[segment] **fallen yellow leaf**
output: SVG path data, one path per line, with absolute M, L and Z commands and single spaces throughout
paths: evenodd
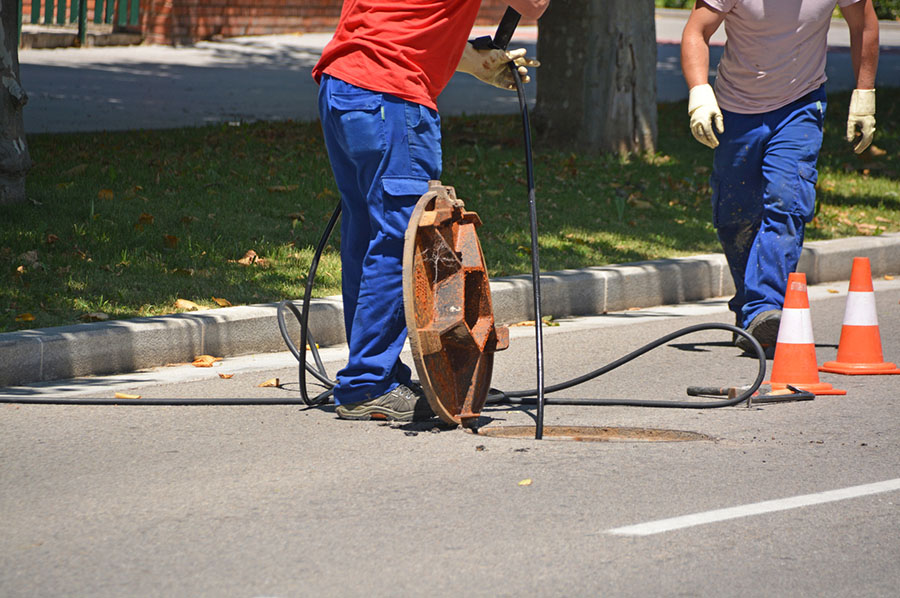
M 102 189 L 98 191 L 98 198 L 102 200 L 112 200 L 114 197 L 114 192 L 110 189 Z
M 241 259 L 237 260 L 237 263 L 244 265 L 251 265 L 259 259 L 258 254 L 252 249 L 247 251 Z
M 827 289 L 827 292 L 832 294 L 836 294 L 839 293 L 839 290 L 833 289 Z
M 199 355 L 191 364 L 196 367 L 211 367 L 215 362 L 223 360 L 222 358 L 209 355 Z
M 234 375 L 235 374 L 230 374 L 218 373 L 219 377 L 223 379 L 231 379 Z
M 116 392 L 114 396 L 117 399 L 140 399 L 142 395 L 128 394 L 129 393 Z
M 525 479 L 521 480 L 518 484 L 520 486 L 528 486 L 532 485 L 532 479 L 528 478 L 530 479 Z
M 35 320 L 35 316 L 30 313 L 26 312 L 16 316 L 15 319 L 16 322 L 31 322 Z
M 212 299 L 215 303 L 221 307 L 228 307 L 233 305 L 226 299 L 222 298 L 218 298 L 213 296 Z
M 200 309 L 199 305 L 192 301 L 187 300 L 178 298 L 175 303 L 175 307 L 178 309 L 182 309 L 190 311 Z
M 884 279 L 887 280 L 894 280 L 895 277 L 892 275 L 884 275 Z
M 265 381 L 258 385 L 258 387 L 278 387 L 279 385 L 279 379 L 277 378 L 272 378 Z

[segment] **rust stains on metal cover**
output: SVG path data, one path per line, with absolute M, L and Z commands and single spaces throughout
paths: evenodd
M 490 386 L 494 352 L 507 348 L 509 341 L 508 329 L 494 324 L 489 282 L 479 241 L 475 229 L 482 224 L 477 213 L 465 210 L 464 202 L 456 197 L 455 189 L 431 180 L 429 191 L 417 202 L 406 233 L 403 266 L 404 303 L 410 342 L 419 378 L 432 409 L 443 421 L 471 426 L 479 416 Z

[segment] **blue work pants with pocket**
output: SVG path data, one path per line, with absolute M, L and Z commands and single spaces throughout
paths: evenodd
M 364 89 L 325 74 L 321 81 L 318 99 L 321 123 L 329 157 L 342 202 L 341 228 L 342 291 L 345 327 L 349 350 L 348 364 L 338 372 L 334 396 L 337 404 L 348 404 L 375 398 L 410 380 L 411 371 L 399 358 L 407 333 L 402 296 L 402 258 L 405 231 L 417 201 L 428 189 L 428 180 L 439 179 L 441 171 L 440 120 L 436 110 L 386 94 Z
M 713 171 L 711 175 L 713 223 L 727 259 L 736 290 L 728 306 L 735 313 L 738 324 L 745 327 L 761 312 L 783 307 L 788 274 L 795 271 L 801 253 L 806 223 L 811 221 L 815 212 L 816 165 L 822 141 L 826 96 L 824 86 L 783 107 L 767 113 L 743 114 L 723 110 L 724 133 L 718 135 L 720 144 L 715 150 Z

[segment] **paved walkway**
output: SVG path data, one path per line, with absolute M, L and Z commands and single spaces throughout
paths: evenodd
M 20 51 L 21 79 L 30 99 L 25 109 L 26 130 L 34 133 L 165 128 L 202 125 L 219 122 L 263 120 L 316 120 L 316 85 L 308 74 L 331 34 L 304 34 L 236 38 L 218 42 L 201 42 L 192 47 L 140 46 Z M 658 50 L 657 73 L 658 100 L 675 101 L 687 97 L 687 90 L 680 71 L 679 42 L 687 11 L 659 10 L 656 19 Z M 515 94 L 486 86 L 468 75 L 456 75 L 438 102 L 442 114 L 479 113 L 514 113 L 519 110 Z M 848 33 L 843 23 L 836 20 L 829 34 L 830 55 L 827 69 L 830 90 L 853 88 Z M 881 37 L 883 49 L 877 85 L 900 86 L 900 24 L 883 23 Z M 536 54 L 537 28 L 524 26 L 517 31 L 512 44 L 528 48 L 531 54 Z M 713 66 L 720 56 L 724 33 L 720 30 L 713 38 Z M 491 34 L 494 29 L 481 27 L 472 32 L 476 35 Z M 528 85 L 527 94 L 533 103 L 537 85 Z M 539 81 L 539 68 L 533 77 Z

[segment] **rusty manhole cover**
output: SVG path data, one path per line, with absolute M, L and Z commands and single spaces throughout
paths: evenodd
M 456 197 L 455 189 L 431 180 L 429 191 L 420 198 L 413 212 L 406 234 L 403 263 L 403 288 L 406 319 L 410 343 L 420 382 L 433 412 L 446 422 L 469 426 L 475 423 L 485 402 L 490 385 L 494 352 L 505 349 L 509 343 L 508 328 L 494 324 L 489 281 L 479 241 L 475 230 L 481 223 L 477 213 L 466 210 L 464 202 Z
M 687 431 L 659 429 L 623 427 L 564 426 L 543 426 L 543 438 L 550 440 L 566 440 L 596 442 L 660 442 L 709 441 L 715 438 L 703 434 Z M 473 431 L 476 435 L 500 438 L 522 439 L 535 437 L 535 426 L 498 426 L 481 428 Z

